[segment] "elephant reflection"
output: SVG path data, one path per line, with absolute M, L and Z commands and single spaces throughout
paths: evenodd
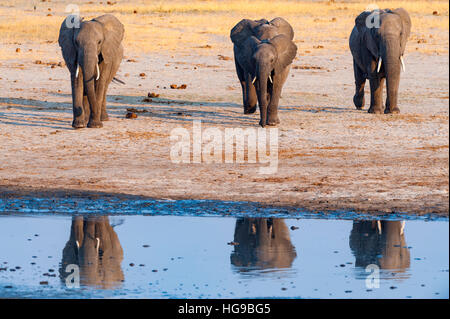
M 394 272 L 404 272 L 410 265 L 410 254 L 409 250 L 406 246 L 404 231 L 405 221 L 355 221 L 350 236 L 350 247 L 356 259 L 355 266 L 364 268 L 370 264 L 376 264 L 382 269 L 396 270 Z
M 121 263 L 123 259 L 123 251 L 117 235 L 113 228 L 110 224 L 107 216 L 86 217 L 76 216 L 72 220 L 70 237 L 63 250 L 61 266 L 59 270 L 62 281 L 71 273 L 66 271 L 67 265 L 74 264 L 79 266 L 81 285 L 95 286 L 103 289 L 112 288 L 120 283 L 125 279 L 121 267 Z
M 289 231 L 284 220 L 273 218 L 243 218 L 236 221 L 234 240 L 238 245 L 234 246 L 234 250 L 231 256 L 231 261 L 232 265 L 239 267 L 241 271 L 247 271 L 251 269 L 290 268 L 293 261 L 296 257 L 295 247 L 291 243 Z

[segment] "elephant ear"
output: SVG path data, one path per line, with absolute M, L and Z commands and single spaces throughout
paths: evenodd
M 281 71 L 289 65 L 291 64 L 296 55 L 297 51 L 297 47 L 287 36 L 283 35 L 278 35 L 270 40 L 270 43 L 276 48 L 278 56 L 275 67 L 276 71 Z
M 280 17 L 277 17 L 270 21 L 270 24 L 276 26 L 278 30 L 278 34 L 282 34 L 286 36 L 291 40 L 293 40 L 294 36 L 294 31 L 291 25 L 284 19 Z
M 255 36 L 254 29 L 262 24 L 265 24 L 269 22 L 266 19 L 256 20 L 243 19 L 231 29 L 230 36 L 231 39 L 233 43 L 239 46 L 239 45 L 243 44 L 246 39 L 251 36 Z
M 379 53 L 379 49 L 378 44 L 376 39 L 379 28 L 366 28 L 363 35 L 363 42 L 371 54 L 376 58 L 378 58 L 380 54 Z
M 369 15 L 372 14 L 373 11 L 364 11 L 356 17 L 355 21 L 355 25 L 359 33 L 363 33 L 366 28 L 366 20 Z
M 121 49 L 122 51 L 121 42 L 124 36 L 124 27 L 122 23 L 114 16 L 110 14 L 106 14 L 92 20 L 96 21 L 102 24 L 103 28 L 104 35 L 104 39 L 101 50 L 102 55 L 104 60 L 107 64 L 111 62 L 113 58 L 119 54 L 122 54 Z
M 74 15 L 69 15 L 62 23 L 60 29 L 58 41 L 59 45 L 61 48 L 63 57 L 66 64 L 70 72 L 72 73 L 76 71 L 77 61 L 77 56 L 75 47 L 74 42 L 74 36 L 76 29 L 73 25 L 73 20 L 79 17 Z
M 379 30 L 375 27 L 369 28 L 367 25 L 367 20 L 371 15 L 377 13 L 374 11 L 364 11 L 356 17 L 355 21 L 355 25 L 358 33 L 362 35 L 361 38 L 364 47 L 366 47 L 374 57 L 378 58 L 379 54 L 378 46 L 375 40 L 375 33 Z M 382 14 L 379 11 L 378 14 Z
M 399 15 L 402 23 L 402 29 L 400 42 L 401 48 L 401 54 L 403 55 L 405 50 L 406 44 L 407 41 L 410 35 L 411 29 L 411 21 L 410 17 L 408 13 L 405 9 L 401 8 L 400 8 L 393 10 L 392 13 Z

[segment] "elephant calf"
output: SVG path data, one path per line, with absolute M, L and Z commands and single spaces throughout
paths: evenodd
M 61 48 L 63 57 L 70 72 L 71 76 L 73 111 L 74 119 L 72 124 L 73 128 L 82 128 L 86 126 L 93 128 L 102 127 L 102 121 L 108 120 L 106 109 L 106 95 L 109 84 L 113 79 L 120 65 L 123 55 L 123 48 L 121 43 L 124 35 L 124 27 L 120 21 L 112 15 L 107 14 L 88 21 L 75 21 L 78 17 L 73 15 L 66 18 L 61 26 L 58 41 Z
M 288 22 L 281 18 L 276 18 L 269 22 L 264 19 L 254 21 L 246 19 L 240 21 L 237 25 L 233 27 L 230 33 L 230 37 L 234 45 L 234 54 L 237 74 L 242 87 L 244 110 L 244 115 L 256 112 L 256 103 L 258 102 L 260 110 L 260 120 L 259 124 L 263 127 L 266 125 L 275 125 L 279 123 L 278 112 L 278 105 L 283 85 L 286 80 L 290 70 L 290 66 L 297 53 L 297 48 L 293 41 L 294 33 L 292 28 Z
M 405 69 L 403 57 L 407 40 L 410 34 L 411 28 L 411 21 L 409 15 L 406 10 L 401 8 L 393 10 L 376 10 L 371 12 L 367 11 L 363 12 L 356 18 L 354 27 L 349 38 L 349 44 L 351 52 L 353 56 L 353 64 L 356 88 L 356 92 L 353 99 L 355 105 L 357 109 L 362 109 L 364 105 L 364 88 L 366 80 L 369 78 L 371 94 L 369 113 L 399 113 L 400 111 L 397 105 L 397 101 L 400 76 L 400 69 Z M 382 96 L 383 86 L 386 79 L 387 90 L 386 109 L 383 108 Z

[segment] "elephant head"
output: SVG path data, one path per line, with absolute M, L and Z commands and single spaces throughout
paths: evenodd
M 124 278 L 121 267 L 121 263 L 123 258 L 123 251 L 117 235 L 109 222 L 108 217 L 103 216 L 99 217 L 85 217 L 78 216 L 73 218 L 72 223 L 70 237 L 63 251 L 60 273 L 61 279 L 64 280 L 67 276 L 66 267 L 71 264 L 78 265 L 80 270 L 80 283 L 84 285 L 100 287 L 101 288 L 110 288 L 120 284 Z
M 390 274 L 395 273 L 403 273 L 410 265 L 410 253 L 407 247 L 404 232 L 405 221 L 355 221 L 350 236 L 350 247 L 356 259 L 355 266 L 364 268 L 371 264 L 376 264 L 382 269 L 390 270 Z
M 231 263 L 242 271 L 247 271 L 254 268 L 262 269 L 283 268 L 290 268 L 293 261 L 296 257 L 295 247 L 291 243 L 289 232 L 284 220 L 273 218 L 244 218 L 237 220 L 235 229 L 234 240 L 238 245 L 234 246 L 234 251 L 231 256 Z
M 81 21 L 79 28 L 74 27 L 70 22 L 72 16 L 67 17 L 61 25 L 59 37 L 59 44 L 62 50 L 63 57 L 71 74 L 74 109 L 74 127 L 83 127 L 83 123 L 76 123 L 76 117 L 83 113 L 83 109 L 79 102 L 83 99 L 75 95 L 83 94 L 87 95 L 91 112 L 88 127 L 101 127 L 100 117 L 101 97 L 99 92 L 96 92 L 97 86 L 95 82 L 101 78 L 99 63 L 110 67 L 105 69 L 108 74 L 112 65 L 118 60 L 122 59 L 123 50 L 121 44 L 124 34 L 124 28 L 121 22 L 112 15 L 107 14 L 88 21 Z M 76 90 L 76 86 L 81 86 L 81 89 Z
M 400 70 L 406 71 L 403 56 L 405 51 L 406 43 L 410 35 L 411 29 L 411 21 L 408 13 L 402 7 L 394 10 L 379 10 L 371 12 L 363 12 L 356 18 L 355 23 L 358 32 L 362 35 L 361 39 L 364 53 L 361 54 L 362 61 L 357 61 L 360 65 L 365 66 L 367 74 L 373 74 L 371 60 L 376 61 L 376 65 L 375 72 L 386 78 L 387 90 L 388 111 L 395 113 L 399 112 L 397 105 L 398 90 L 400 78 Z M 375 16 L 379 22 L 372 26 L 367 24 L 367 18 Z

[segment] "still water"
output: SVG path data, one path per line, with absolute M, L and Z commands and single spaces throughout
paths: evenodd
M 188 216 L 113 214 L 58 214 L 27 212 L 0 213 L 0 297 L 25 298 L 291 298 L 449 298 L 449 237 L 448 220 L 409 219 L 405 221 L 393 219 L 381 220 L 322 219 L 299 216 L 292 218 L 225 216 Z M 79 288 L 73 275 L 79 273 Z

